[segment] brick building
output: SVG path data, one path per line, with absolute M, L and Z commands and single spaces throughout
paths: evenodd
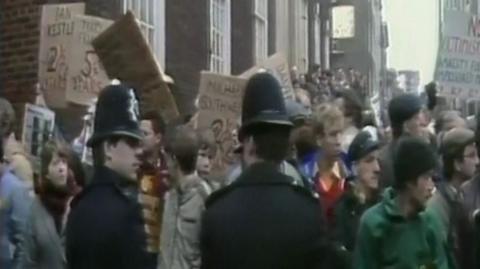
M 174 79 L 175 85 L 171 90 L 175 97 L 181 113 L 185 115 L 195 112 L 194 104 L 200 77 L 200 71 L 207 70 L 219 73 L 237 75 L 276 52 L 282 52 L 287 58 L 291 66 L 296 65 L 301 72 L 306 72 L 309 65 L 322 62 L 322 37 L 326 35 L 321 24 L 321 15 L 329 12 L 321 12 L 321 0 L 194 0 L 86 0 L 86 14 L 115 20 L 128 10 L 133 10 L 152 49 L 166 73 Z M 0 5 L 0 94 L 13 102 L 20 115 L 24 103 L 35 101 L 35 86 L 38 81 L 38 63 L 41 5 L 79 2 L 72 0 L 1 0 Z M 57 110 L 57 118 L 60 129 L 64 130 L 68 138 L 75 136 L 81 128 L 79 118 L 85 111 L 85 107 L 70 105 L 67 109 Z

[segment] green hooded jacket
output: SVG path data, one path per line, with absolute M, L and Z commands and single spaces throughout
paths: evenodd
M 353 267 L 355 269 L 449 269 L 446 261 L 445 252 L 437 233 L 435 231 L 435 227 L 438 227 L 435 219 L 429 214 L 421 213 L 413 218 L 407 219 L 402 216 L 395 200 L 396 193 L 392 188 L 388 188 L 385 192 L 381 202 L 365 212 L 360 221 L 360 226 L 355 249 Z

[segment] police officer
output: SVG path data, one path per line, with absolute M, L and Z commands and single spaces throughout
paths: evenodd
M 94 133 L 86 145 L 92 148 L 94 163 L 94 170 L 92 182 L 72 203 L 72 210 L 68 221 L 66 235 L 66 252 L 69 269 L 79 269 L 114 268 L 118 269 L 145 268 L 155 268 L 155 258 L 146 252 L 146 234 L 139 204 L 136 178 L 140 162 L 142 133 L 139 127 L 138 116 L 138 104 L 133 90 L 123 85 L 109 85 L 101 92 L 96 107 L 96 112 L 94 124 Z
M 237 180 L 227 187 L 215 193 L 207 200 L 206 211 L 203 219 L 201 245 L 202 255 L 202 269 L 230 268 L 247 268 L 251 269 L 260 268 L 321 268 L 326 255 L 325 246 L 324 224 L 318 200 L 308 191 L 291 178 L 280 172 L 280 164 L 285 160 L 289 147 L 289 136 L 292 125 L 288 118 L 279 83 L 273 76 L 267 73 L 260 73 L 253 76 L 248 82 L 243 100 L 242 117 L 242 125 L 239 131 L 239 137 L 248 156 L 248 163 Z

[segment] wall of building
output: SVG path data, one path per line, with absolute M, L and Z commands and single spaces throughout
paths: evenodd
M 173 77 L 176 86 L 171 90 L 176 99 L 178 107 L 182 114 L 190 114 L 194 112 L 194 100 L 198 92 L 198 88 L 201 70 L 208 70 L 209 41 L 208 37 L 209 33 L 209 18 L 208 20 L 209 6 L 207 0 L 198 0 L 194 1 L 186 0 L 177 0 L 173 1 L 166 1 L 166 73 Z
M 382 19 L 380 5 L 380 1 L 358 0 L 355 1 L 349 0 L 340 2 L 343 4 L 350 4 L 355 6 L 355 37 L 346 39 L 339 39 L 335 41 L 336 53 L 331 54 L 331 68 L 353 68 L 361 72 L 368 77 L 369 83 L 369 87 L 368 91 L 371 96 L 378 92 L 380 88 L 380 78 L 382 67 L 381 27 Z
M 232 27 L 231 31 L 232 35 L 231 39 L 232 41 L 231 46 L 232 50 L 231 52 L 232 58 L 231 60 L 232 66 L 231 70 L 233 75 L 237 75 L 252 67 L 255 63 L 254 54 L 254 13 L 253 5 L 254 0 L 248 0 L 236 1 L 231 1 L 232 13 Z

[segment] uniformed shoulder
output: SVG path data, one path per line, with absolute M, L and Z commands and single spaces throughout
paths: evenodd
M 109 207 L 119 205 L 114 201 L 121 201 L 128 202 L 127 198 L 122 195 L 120 190 L 113 185 L 103 184 L 92 184 L 83 189 L 72 201 L 71 204 L 72 208 L 75 208 L 78 204 L 86 201 L 87 202 L 91 201 L 93 203 L 97 206 L 102 207 Z M 101 202 L 108 199 L 108 202 Z
M 216 202 L 221 198 L 225 196 L 226 194 L 231 192 L 232 190 L 236 189 L 236 185 L 237 184 L 233 183 L 231 184 L 213 192 L 213 193 L 209 194 L 211 195 L 206 199 L 205 203 L 205 207 L 207 208 L 214 204 Z
M 319 197 L 318 193 L 315 192 L 310 190 L 305 187 L 300 185 L 296 182 L 293 182 L 293 183 L 289 185 L 296 193 L 304 197 L 313 201 L 317 201 L 318 203 Z

